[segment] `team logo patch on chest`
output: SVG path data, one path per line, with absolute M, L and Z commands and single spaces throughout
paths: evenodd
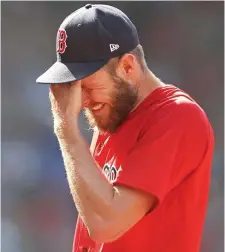
M 112 183 L 116 182 L 119 175 L 120 171 L 122 171 L 122 170 L 121 166 L 118 170 L 114 165 L 106 164 L 105 164 L 102 170 L 103 170 L 103 172 L 107 179 Z

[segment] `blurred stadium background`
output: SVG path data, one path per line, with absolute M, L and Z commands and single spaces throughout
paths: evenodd
M 2 109 L 2 206 L 1 214 L 2 234 L 2 252 L 61 252 L 71 251 L 73 236 L 77 214 L 69 192 L 61 156 L 57 141 L 52 131 L 52 120 L 49 107 L 48 96 L 48 86 L 35 84 L 36 78 L 55 61 L 55 39 L 58 26 L 67 15 L 88 2 L 1 2 L 2 37 L 2 87 L 1 91 Z M 215 131 L 216 143 L 212 173 L 211 190 L 209 204 L 202 243 L 201 252 L 222 252 L 224 239 L 223 227 L 224 201 L 224 175 L 223 171 L 224 143 L 224 102 L 224 2 L 211 2 L 102 2 L 122 9 L 135 23 L 139 32 L 141 42 L 144 47 L 150 69 L 165 82 L 174 84 L 188 92 L 195 98 L 206 111 Z M 90 144 L 92 133 L 87 130 L 88 126 L 81 116 L 80 121 L 82 132 Z

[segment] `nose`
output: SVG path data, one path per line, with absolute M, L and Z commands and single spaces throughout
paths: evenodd
M 89 95 L 87 91 L 83 89 L 82 88 L 82 93 L 83 103 L 83 107 L 87 107 L 89 105 L 90 101 Z

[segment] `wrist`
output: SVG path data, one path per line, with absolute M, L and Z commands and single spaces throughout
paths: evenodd
M 80 133 L 78 125 L 78 119 L 73 118 L 68 120 L 54 120 L 54 132 L 58 139 L 65 139 L 63 140 L 70 139 L 75 139 L 80 137 Z

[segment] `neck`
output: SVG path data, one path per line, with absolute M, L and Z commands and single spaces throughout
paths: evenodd
M 152 92 L 156 89 L 165 86 L 165 82 L 164 84 L 159 78 L 157 78 L 149 69 L 148 72 L 141 77 L 137 84 L 138 88 L 138 97 L 137 102 L 133 110 L 135 110 L 138 105 Z

